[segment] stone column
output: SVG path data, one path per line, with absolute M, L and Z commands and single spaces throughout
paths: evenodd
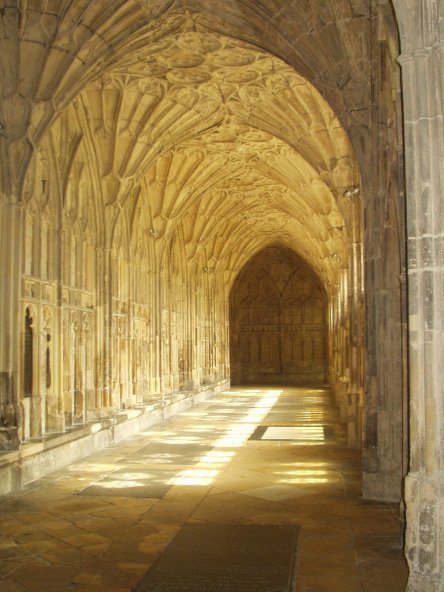
M 196 296 L 194 284 L 194 277 L 188 268 L 187 299 L 187 305 L 186 309 L 187 313 L 187 324 L 186 347 L 186 356 L 185 360 L 186 378 L 185 390 L 192 391 L 196 385 L 196 359 L 195 350 L 196 346 L 195 341 L 195 306 L 196 308 L 195 301 Z
M 405 387 L 403 376 L 407 362 L 404 357 L 402 322 L 404 311 L 402 307 L 403 297 L 399 277 L 405 264 L 404 186 L 402 165 L 403 151 L 399 144 L 402 140 L 402 119 L 400 95 L 400 73 L 397 58 L 399 42 L 391 7 L 385 0 L 375 2 L 375 18 L 372 22 L 372 44 L 371 65 L 374 108 L 369 118 L 368 164 L 361 167 L 364 216 L 363 236 L 364 240 L 365 300 L 365 406 L 363 440 L 363 496 L 370 499 L 399 503 L 402 493 L 402 480 L 405 473 L 402 454 L 405 435 L 404 417 Z
M 40 438 L 45 432 L 45 394 L 46 388 L 44 384 L 43 359 L 44 344 L 46 340 L 46 335 L 42 325 L 42 321 L 40 311 L 40 307 L 36 307 L 36 317 L 33 326 L 33 385 L 32 396 L 30 399 L 30 434 L 31 438 Z
M 362 244 L 359 230 L 361 225 L 361 212 L 360 201 L 357 197 L 352 200 L 353 216 L 353 240 L 349 252 L 349 282 L 348 291 L 350 324 L 348 334 L 349 345 L 350 349 L 349 356 L 350 377 L 347 395 L 347 411 L 348 445 L 357 448 L 361 447 L 363 392 L 362 356 L 363 340 L 363 304 L 362 281 Z
M 97 299 L 95 323 L 96 331 L 96 408 L 98 415 L 107 416 L 112 412 L 113 405 L 112 398 L 112 333 L 113 329 L 112 324 L 112 276 L 111 249 L 100 245 L 96 250 L 96 269 L 99 271 L 96 275 L 96 288 Z
M 402 67 L 405 135 L 408 251 L 409 330 L 410 392 L 410 467 L 405 486 L 405 498 L 407 510 L 406 554 L 410 569 L 408 592 L 444 592 L 444 464 L 443 379 L 444 355 L 443 340 L 443 237 L 444 232 L 443 97 L 443 39 L 439 39 L 439 5 L 425 0 L 413 3 L 407 14 L 402 13 L 402 54 L 399 60 Z
M 18 424 L 20 412 L 20 387 L 21 383 L 20 368 L 21 328 L 24 324 L 20 314 L 21 294 L 21 286 L 23 219 L 23 208 L 20 204 L 14 203 L 0 195 L 0 449 L 13 449 L 19 446 Z
M 349 271 L 346 267 L 341 270 L 339 296 L 339 313 L 338 317 L 339 345 L 338 349 L 339 357 L 339 380 L 337 392 L 337 402 L 339 405 L 341 421 L 347 421 L 347 396 L 349 380 L 349 304 L 348 293 Z
M 329 321 L 328 347 L 329 369 L 329 382 L 334 394 L 335 400 L 339 405 L 339 381 L 340 353 L 339 349 L 340 331 L 340 295 L 339 284 L 331 286 L 329 297 L 329 303 L 328 307 Z
M 348 446 L 360 448 L 361 444 L 362 416 L 362 402 L 363 398 L 361 353 L 362 349 L 362 296 L 360 282 L 360 268 L 361 246 L 359 242 L 352 245 L 353 255 L 353 270 L 350 288 L 350 330 L 349 334 L 350 344 L 350 381 L 348 386 L 347 403 Z
M 54 410 L 55 416 L 51 421 L 51 429 L 58 432 L 65 432 L 65 402 L 63 394 L 63 341 L 64 337 L 63 326 L 63 308 L 61 303 L 62 297 L 62 291 L 60 283 L 58 289 L 58 305 L 56 315 L 55 327 L 58 328 L 52 338 L 52 372 L 53 380 L 52 391 L 56 402 Z

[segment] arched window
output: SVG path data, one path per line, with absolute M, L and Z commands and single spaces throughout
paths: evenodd
M 47 334 L 47 343 L 45 359 L 45 364 L 46 384 L 46 388 L 50 388 L 51 384 L 51 364 L 50 347 L 49 343 L 51 339 L 51 338 L 50 334 Z
M 29 309 L 26 309 L 25 318 L 24 348 L 24 394 L 26 398 L 32 396 L 33 374 L 33 339 L 32 318 Z

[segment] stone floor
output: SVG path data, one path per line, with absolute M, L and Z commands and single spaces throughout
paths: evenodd
M 297 592 L 401 592 L 406 588 L 407 570 L 400 546 L 398 511 L 394 506 L 363 501 L 360 496 L 360 469 L 359 452 L 344 447 L 344 433 L 328 390 L 293 388 L 252 388 L 232 389 L 115 447 L 110 448 L 40 480 L 21 493 L 0 498 L 0 591 L 5 592 L 96 592 L 132 592 L 165 546 L 186 523 L 243 524 L 293 524 L 301 526 L 297 557 Z

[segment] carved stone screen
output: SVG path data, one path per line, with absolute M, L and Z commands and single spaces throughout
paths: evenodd
M 289 384 L 326 381 L 327 367 L 327 329 L 326 320 L 327 300 L 325 292 L 318 278 L 302 259 L 291 250 L 278 247 L 268 247 L 256 255 L 244 268 L 236 279 L 230 294 L 230 343 L 232 383 L 268 383 L 277 382 Z

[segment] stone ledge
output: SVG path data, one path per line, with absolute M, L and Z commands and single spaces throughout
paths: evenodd
M 19 450 L 0 452 L 0 495 L 4 495 L 21 489 L 30 483 L 52 472 L 132 436 L 149 427 L 188 409 L 222 391 L 229 387 L 229 381 L 222 381 L 211 385 L 200 387 L 192 392 L 175 394 L 157 403 L 138 408 L 121 411 L 108 419 L 96 420 L 61 434 L 50 434 L 39 440 L 25 443 Z

